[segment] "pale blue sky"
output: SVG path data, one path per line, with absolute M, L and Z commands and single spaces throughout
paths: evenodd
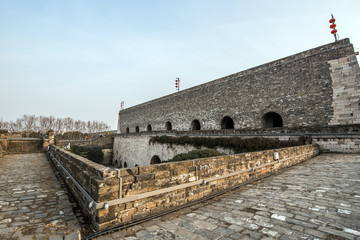
M 180 77 L 182 90 L 187 88 L 315 47 L 334 41 L 329 25 L 330 13 L 334 14 L 340 39 L 348 37 L 356 48 L 360 47 L 360 0 L 327 1 L 313 0 L 294 1 L 288 0 L 281 1 L 189 0 L 139 0 L 97 1 L 83 0 L 62 1 L 48 0 L 38 1 L 0 0 L 0 117 L 4 120 L 15 120 L 25 114 L 61 117 L 71 117 L 75 119 L 105 121 L 115 130 L 121 100 L 128 107 L 175 92 L 174 82 L 176 77 Z

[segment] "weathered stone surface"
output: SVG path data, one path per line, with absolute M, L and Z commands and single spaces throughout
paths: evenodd
M 73 236 L 79 236 L 80 226 L 72 210 L 72 206 L 66 194 L 63 190 L 58 182 L 52 169 L 44 154 L 38 154 L 21 154 L 7 155 L 0 159 L 0 239 L 78 239 Z

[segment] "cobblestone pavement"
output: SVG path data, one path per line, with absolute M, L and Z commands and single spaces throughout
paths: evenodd
M 0 239 L 22 239 L 26 240 L 31 239 L 49 239 L 54 240 L 61 239 L 78 239 L 77 237 L 80 227 L 77 219 L 73 212 L 72 207 L 65 192 L 62 189 L 45 155 L 41 153 L 39 154 L 28 154 L 8 155 L 0 159 Z
M 360 155 L 330 154 L 325 154 L 293 167 L 279 174 L 240 188 L 214 199 L 175 214 L 168 215 L 131 228 L 126 231 L 121 231 L 100 237 L 99 240 L 126 239 L 257 239 L 360 239 Z

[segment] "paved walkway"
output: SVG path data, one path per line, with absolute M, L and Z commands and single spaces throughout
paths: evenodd
M 77 233 L 80 229 L 79 223 L 73 212 L 72 207 L 66 194 L 62 189 L 55 176 L 49 163 L 44 154 L 30 154 L 8 155 L 0 159 L 0 239 L 20 239 L 49 239 L 54 240 L 59 239 L 77 239 Z
M 282 173 L 231 192 L 212 200 L 174 214 L 170 214 L 161 218 L 153 220 L 141 225 L 98 238 L 100 240 L 125 238 L 129 239 L 251 239 L 360 239 L 360 155 L 326 154 L 317 157 L 304 163 L 293 167 Z

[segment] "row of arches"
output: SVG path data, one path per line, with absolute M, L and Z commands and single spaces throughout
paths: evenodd
M 283 122 L 282 117 L 277 113 L 273 112 L 269 112 L 265 114 L 264 114 L 262 118 L 262 127 L 265 128 L 283 127 Z M 226 116 L 221 119 L 220 124 L 220 128 L 223 129 L 234 129 L 234 122 L 232 118 L 228 116 Z M 191 122 L 191 126 L 190 130 L 192 131 L 196 131 L 201 130 L 201 124 L 199 120 L 195 119 Z M 165 130 L 169 131 L 173 130 L 171 121 L 167 121 L 165 124 Z M 150 132 L 151 130 L 152 132 L 152 126 L 148 123 L 146 130 Z M 135 131 L 136 133 L 140 132 L 139 126 L 135 126 Z M 130 133 L 130 129 L 128 126 L 126 129 L 126 133 Z M 202 124 L 204 125 L 204 121 Z

